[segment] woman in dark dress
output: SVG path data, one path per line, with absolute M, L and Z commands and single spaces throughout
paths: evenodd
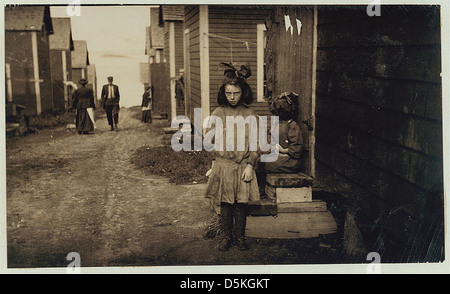
M 152 108 L 152 104 L 151 87 L 149 86 L 148 85 L 145 89 L 145 93 L 143 94 L 141 106 L 142 108 L 142 117 L 141 121 L 144 123 L 148 123 L 146 122 L 152 123 L 152 114 L 151 112 Z
M 79 134 L 86 134 L 89 132 L 94 130 L 94 123 L 93 110 L 95 110 L 94 96 L 92 90 L 86 87 L 87 82 L 85 79 L 81 79 L 78 83 L 82 86 L 73 93 L 73 99 L 72 108 L 76 109 L 77 113 L 76 118 L 76 127 Z

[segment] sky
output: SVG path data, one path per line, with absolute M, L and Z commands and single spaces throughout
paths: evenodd
M 145 39 L 146 27 L 150 25 L 150 6 L 79 6 L 78 12 L 72 7 L 63 6 L 52 6 L 51 11 L 52 17 L 70 17 L 72 26 L 72 40 L 87 40 L 90 64 L 94 64 L 96 68 L 97 78 L 98 97 L 100 97 L 101 86 L 107 83 L 107 76 L 114 76 L 114 83 L 119 86 L 121 98 L 120 105 L 127 107 L 140 105 L 144 89 L 140 79 L 139 64 L 148 61 L 148 56 L 145 55 Z

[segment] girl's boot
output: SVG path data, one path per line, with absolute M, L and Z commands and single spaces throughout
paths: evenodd
M 243 250 L 248 250 L 250 246 L 246 243 L 245 238 L 246 219 L 247 215 L 246 206 L 244 203 L 236 203 L 235 206 L 236 206 L 235 211 L 235 232 L 236 238 L 235 242 L 238 249 Z
M 221 211 L 220 209 L 221 216 L 222 230 L 223 228 L 224 237 L 219 246 L 219 250 L 222 251 L 228 251 L 232 245 L 233 239 L 232 239 L 233 217 L 232 205 L 227 203 L 221 203 Z

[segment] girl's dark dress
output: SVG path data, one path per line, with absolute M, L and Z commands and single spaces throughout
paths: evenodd
M 284 148 L 288 148 L 288 154 L 281 154 L 280 152 L 278 159 L 274 162 L 265 162 L 265 169 L 267 173 L 293 173 L 298 172 L 299 168 L 299 160 L 301 155 L 303 139 L 302 141 L 302 134 L 300 128 L 297 123 L 293 119 L 288 121 L 279 121 L 279 144 Z
M 94 125 L 91 119 L 87 110 L 89 108 L 95 109 L 94 97 L 93 92 L 90 88 L 82 87 L 74 92 L 73 97 L 73 101 L 72 108 L 77 109 L 76 122 L 76 127 L 79 132 L 88 132 L 94 130 Z

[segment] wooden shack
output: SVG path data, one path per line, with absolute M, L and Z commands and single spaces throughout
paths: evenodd
M 223 68 L 219 66 L 221 62 L 231 62 L 237 65 L 245 64 L 251 67 L 253 74 L 247 81 L 256 95 L 255 101 L 251 106 L 259 115 L 269 115 L 266 99 L 264 99 L 264 55 L 265 21 L 271 14 L 273 8 L 262 6 L 233 6 L 211 5 L 186 5 L 185 10 L 185 28 L 184 32 L 185 64 L 186 113 L 192 120 L 194 108 L 201 108 L 203 120 L 217 107 L 217 94 L 223 78 Z
M 164 65 L 159 74 L 161 79 L 164 79 L 163 85 L 169 85 L 169 91 L 165 93 L 164 97 L 155 96 L 158 98 L 164 99 L 168 102 L 169 110 L 168 112 L 170 120 L 174 118 L 178 115 L 185 115 L 185 109 L 184 105 L 177 103 L 175 95 L 176 82 L 180 76 L 180 70 L 183 69 L 184 64 L 183 49 L 184 5 L 161 5 L 159 8 L 159 22 L 158 26 L 162 29 L 163 39 L 162 62 Z M 151 78 L 156 77 L 153 74 Z M 151 85 L 155 85 L 153 81 Z
M 153 105 L 153 113 L 156 117 L 160 116 L 164 117 L 168 117 L 171 110 L 169 97 L 170 91 L 170 83 L 166 68 L 167 63 L 163 60 L 164 40 L 164 26 L 162 22 L 160 22 L 160 9 L 158 5 L 157 7 L 150 7 L 150 25 L 147 31 L 145 54 L 149 56 L 149 80 L 147 83 L 152 87 Z
M 382 5 L 381 16 L 368 16 L 366 6 L 318 7 L 315 121 L 315 176 L 317 180 L 345 197 L 349 217 L 354 218 L 368 250 L 380 253 L 383 262 L 407 262 L 442 261 L 444 233 L 442 121 L 442 99 L 440 17 L 440 6 L 394 6 Z
M 54 34 L 50 35 L 51 75 L 52 73 L 53 104 L 53 108 L 58 109 L 67 109 L 69 105 L 68 104 L 69 98 L 71 95 L 71 91 L 67 84 L 67 82 L 72 80 L 72 62 L 71 54 L 74 49 L 74 45 L 72 37 L 71 22 L 70 18 L 52 18 L 53 24 Z
M 89 64 L 89 57 L 87 43 L 85 40 L 74 40 L 74 49 L 71 56 L 72 60 L 72 80 L 76 85 L 80 79 L 88 79 L 88 74 L 87 69 Z
M 53 108 L 49 41 L 49 37 L 53 32 L 53 26 L 49 6 L 15 6 L 5 6 L 5 63 L 9 69 L 10 79 L 10 95 L 12 102 L 26 107 L 24 111 L 24 115 L 35 115 Z

